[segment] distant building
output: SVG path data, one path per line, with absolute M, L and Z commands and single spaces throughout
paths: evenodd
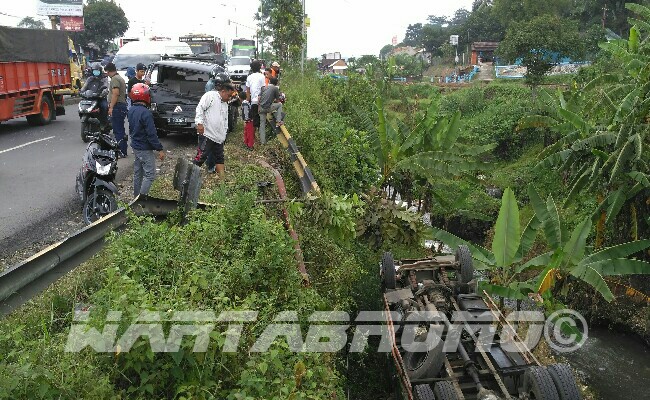
M 400 47 L 393 48 L 389 55 L 397 56 L 396 55 L 402 54 L 406 54 L 412 56 L 413 56 L 418 53 L 418 49 L 411 46 L 404 46 Z
M 427 49 L 421 48 L 417 48 L 410 46 L 404 46 L 400 47 L 395 47 L 388 55 L 394 56 L 404 54 L 415 57 L 419 57 L 428 64 L 432 63 L 431 62 L 431 53 L 426 50 Z
M 479 64 L 479 57 L 481 62 L 494 60 L 494 51 L 499 47 L 499 42 L 474 42 L 471 46 L 471 64 L 475 65 Z
M 340 52 L 331 53 L 323 54 L 321 60 L 318 65 L 319 70 L 326 72 L 342 74 L 347 70 L 347 63 L 343 59 Z

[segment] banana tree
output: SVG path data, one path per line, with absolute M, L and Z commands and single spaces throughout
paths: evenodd
M 449 119 L 438 116 L 436 102 L 432 104 L 412 130 L 399 120 L 393 122 L 388 120 L 381 97 L 377 97 L 376 101 L 377 117 L 377 125 L 366 119 L 367 130 L 373 134 L 373 147 L 376 153 L 381 171 L 381 187 L 387 187 L 396 172 L 407 171 L 424 178 L 434 180 L 442 177 L 451 178 L 463 175 L 471 177 L 470 171 L 478 169 L 485 169 L 488 165 L 476 161 L 475 157 L 493 149 L 493 145 L 478 146 L 461 144 L 458 140 L 460 132 L 460 111 Z
M 556 143 L 546 148 L 541 154 L 542 161 L 537 165 L 538 169 L 556 167 L 570 176 L 569 192 L 564 205 L 570 203 L 582 190 L 597 191 L 599 207 L 592 218 L 597 224 L 596 248 L 603 244 L 604 226 L 616 218 L 626 204 L 630 205 L 632 236 L 636 238 L 637 214 L 632 200 L 643 190 L 650 188 L 647 144 L 649 139 L 647 126 L 650 115 L 650 42 L 647 36 L 642 40 L 642 31 L 650 31 L 650 24 L 642 20 L 631 19 L 632 26 L 628 40 L 617 40 L 599 45 L 607 52 L 620 61 L 623 66 L 622 72 L 603 74 L 587 84 L 583 91 L 591 94 L 591 101 L 586 103 L 583 110 L 568 110 L 567 103 L 559 96 L 560 103 L 550 115 L 529 117 L 521 121 L 521 127 L 544 126 L 558 130 L 573 125 L 574 130 L 568 132 Z M 626 7 L 650 22 L 650 8 L 637 4 L 627 4 Z M 587 115 L 601 124 L 600 129 L 589 124 Z
M 503 195 L 501 208 L 494 229 L 494 238 L 490 250 L 474 245 L 443 230 L 434 228 L 433 236 L 451 246 L 463 244 L 470 248 L 473 258 L 480 268 L 489 271 L 490 282 L 480 285 L 486 292 L 509 298 L 522 299 L 531 293 L 546 294 L 557 284 L 570 276 L 585 281 L 597 290 L 607 301 L 612 301 L 614 297 L 605 280 L 606 276 L 650 273 L 650 263 L 626 258 L 630 255 L 650 247 L 650 240 L 642 240 L 611 247 L 586 255 L 586 241 L 591 228 L 591 219 L 587 218 L 578 225 L 570 235 L 566 230 L 555 202 L 550 195 L 545 202 L 533 187 L 529 185 L 528 194 L 535 213 L 523 228 L 520 226 L 518 205 L 511 189 L 507 188 Z M 549 251 L 524 262 L 539 232 L 543 232 L 549 247 Z M 529 276 L 531 271 L 538 271 L 531 278 L 520 281 L 522 276 Z

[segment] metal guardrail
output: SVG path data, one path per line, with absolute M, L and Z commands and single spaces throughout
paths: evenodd
M 292 164 L 297 174 L 301 184 L 303 192 L 308 195 L 311 192 L 316 195 L 320 195 L 320 189 L 311 171 L 303 157 L 294 139 L 292 138 L 285 125 L 281 125 L 279 134 L 277 132 L 277 137 L 284 148 L 288 150 Z
M 99 240 L 102 240 L 107 233 L 123 225 L 127 221 L 126 208 L 120 208 L 113 213 L 74 233 L 62 241 L 48 247 L 24 261 L 17 264 L 0 274 L 0 300 L 5 300 L 15 293 L 35 280 Z
M 27 301 L 55 281 L 63 274 L 67 272 L 99 252 L 104 245 L 104 238 L 106 234 L 123 226 L 128 220 L 127 209 L 122 207 L 114 212 L 74 233 L 65 239 L 46 248 L 36 254 L 0 273 L 0 315 L 7 314 Z M 143 198 L 139 196 L 130 203 L 128 208 L 136 215 L 165 216 L 179 208 L 179 202 L 175 200 L 158 199 L 150 197 Z M 206 208 L 206 204 L 198 203 L 197 208 Z

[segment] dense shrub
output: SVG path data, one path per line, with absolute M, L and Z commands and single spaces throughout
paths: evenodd
M 291 100 L 287 105 L 287 112 L 290 117 L 290 132 L 294 136 L 316 179 L 320 186 L 337 194 L 360 193 L 376 182 L 379 175 L 375 158 L 370 146 L 370 139 L 367 133 L 361 129 L 362 124 L 356 111 L 369 113 L 368 109 L 374 109 L 374 95 L 369 84 L 361 78 L 350 79 L 350 83 L 339 81 L 326 77 L 322 79 L 290 75 L 285 78 L 287 95 Z M 366 111 L 360 111 L 360 107 L 366 107 Z
M 492 83 L 486 86 L 472 86 L 457 91 L 441 98 L 439 112 L 443 115 L 448 115 L 460 110 L 463 116 L 462 125 L 462 136 L 470 142 L 478 144 L 485 144 L 496 143 L 494 155 L 502 159 L 513 159 L 529 146 L 541 141 L 540 134 L 532 130 L 517 131 L 516 128 L 521 118 L 529 113 L 533 106 L 533 102 L 530 90 L 521 84 L 511 83 Z

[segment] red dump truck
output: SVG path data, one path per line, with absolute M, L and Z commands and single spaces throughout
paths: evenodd
M 63 96 L 55 94 L 55 90 L 72 89 L 68 51 L 68 40 L 66 32 L 51 30 L 12 28 L 0 26 L 0 122 L 25 116 L 30 124 L 43 125 L 55 119 L 57 115 L 65 114 Z

